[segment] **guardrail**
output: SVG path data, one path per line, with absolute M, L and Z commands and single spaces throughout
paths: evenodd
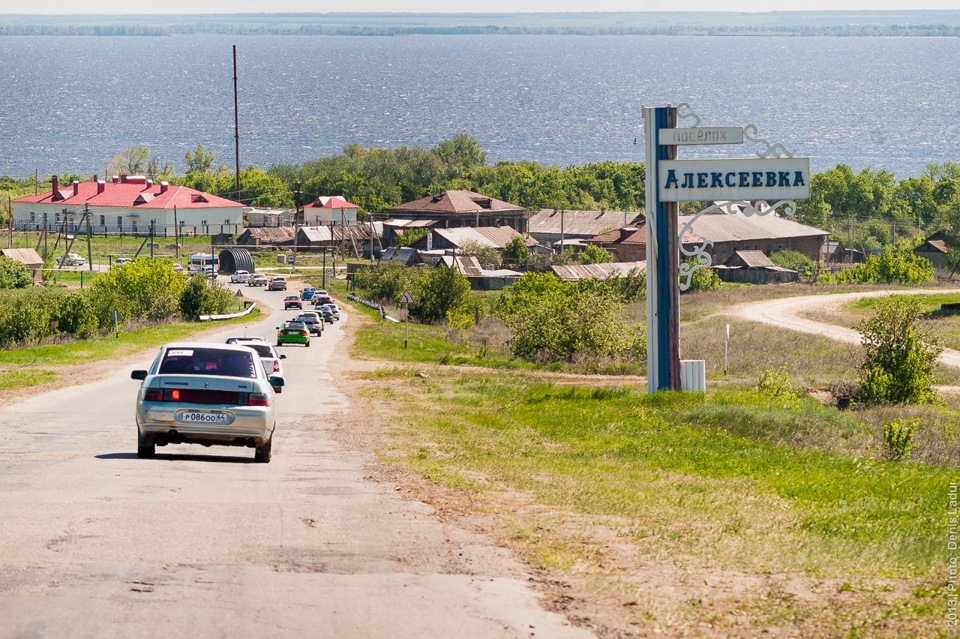
M 213 321 L 231 319 L 247 315 L 253 311 L 256 306 L 256 302 L 250 302 L 243 311 L 231 314 L 211 315 L 200 315 L 199 317 L 200 321 Z
M 401 321 L 388 315 L 387 314 L 382 304 L 380 304 L 366 300 L 353 294 L 347 294 L 346 297 L 351 300 L 366 306 L 380 311 L 382 319 L 396 323 Z

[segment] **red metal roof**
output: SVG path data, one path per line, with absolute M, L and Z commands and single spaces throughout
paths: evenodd
M 88 181 L 70 185 L 66 188 L 61 189 L 55 198 L 53 191 L 40 194 L 16 198 L 16 202 L 52 204 L 67 206 L 81 206 L 86 204 L 91 206 L 142 209 L 192 209 L 242 207 L 241 203 L 183 186 L 159 184 L 149 184 L 144 181 L 106 182 Z
M 304 206 L 305 209 L 309 208 L 332 209 L 357 208 L 359 207 L 340 196 L 320 196 L 314 201 Z

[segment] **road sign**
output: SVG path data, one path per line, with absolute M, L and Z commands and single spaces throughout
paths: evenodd
M 809 158 L 788 158 L 746 158 L 703 160 L 663 160 L 658 163 L 659 197 L 662 202 L 749 200 L 784 200 L 805 199 L 809 197 Z
M 742 144 L 744 140 L 744 127 L 689 127 L 685 128 L 675 128 L 659 129 L 659 145 L 705 145 L 728 144 Z
M 413 299 L 411 295 L 410 295 L 408 291 L 404 291 L 399 303 L 402 305 L 405 304 L 413 304 Z

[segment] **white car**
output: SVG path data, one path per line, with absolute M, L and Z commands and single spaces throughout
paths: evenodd
M 276 424 L 275 387 L 285 385 L 281 377 L 267 375 L 256 351 L 245 345 L 196 342 L 180 342 L 163 345 L 149 369 L 131 371 L 131 378 L 142 381 L 136 400 L 137 456 L 141 458 L 154 457 L 156 446 L 191 443 L 207 446 L 242 446 L 255 448 L 255 462 L 265 463 L 270 462 L 273 436 Z
M 250 277 L 250 273 L 245 270 L 237 270 L 231 275 L 230 280 L 231 283 L 245 283 L 249 281 Z
M 176 272 L 183 272 L 184 268 L 183 267 L 180 263 L 174 263 L 173 266 L 173 270 Z
M 68 253 L 64 256 L 58 257 L 56 261 L 58 265 L 67 266 L 84 266 L 85 262 L 84 258 L 78 254 L 74 253 Z
M 125 264 L 132 263 L 135 261 L 131 258 L 119 257 L 113 261 L 114 266 L 119 266 Z
M 286 354 L 278 354 L 273 345 L 268 341 L 261 337 L 249 336 L 231 337 L 226 340 L 226 344 L 238 344 L 251 347 L 258 352 L 262 364 L 268 377 L 273 376 L 283 377 L 283 369 L 281 360 L 286 358 Z M 282 386 L 273 388 L 278 393 L 282 392 Z

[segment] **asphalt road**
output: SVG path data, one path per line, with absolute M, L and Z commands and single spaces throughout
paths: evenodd
M 253 449 L 182 446 L 159 447 L 155 459 L 136 459 L 134 401 L 139 382 L 129 379 L 130 370 L 147 366 L 153 354 L 97 383 L 58 390 L 0 409 L 0 637 L 244 637 L 415 638 L 440 637 L 489 638 L 536 637 L 577 638 L 593 636 L 540 606 L 525 568 L 487 539 L 440 522 L 427 505 L 400 499 L 394 486 L 374 482 L 366 477 L 367 455 L 338 443 L 330 434 L 338 412 L 350 410 L 349 399 L 335 389 L 328 363 L 344 354 L 337 349 L 347 315 L 308 347 L 283 346 L 286 386 L 278 399 L 279 419 L 271 464 L 253 464 Z M 209 338 L 216 341 L 240 332 L 271 337 L 282 311 L 244 330 L 234 328 Z M 244 294 L 278 307 L 283 294 L 243 288 Z

